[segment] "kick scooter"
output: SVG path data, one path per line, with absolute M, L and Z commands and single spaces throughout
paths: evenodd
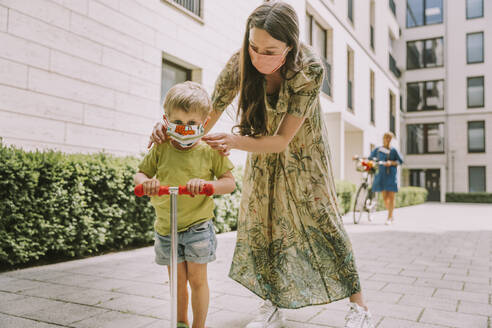
M 170 199 L 171 237 L 171 251 L 170 274 L 171 304 L 171 328 L 176 328 L 177 324 L 177 245 L 177 195 L 192 195 L 185 186 L 173 187 L 165 186 L 161 186 L 158 195 L 170 195 Z M 212 184 L 204 184 L 202 192 L 199 193 L 209 196 L 214 195 L 214 188 Z M 138 197 L 144 196 L 143 185 L 137 185 L 134 190 L 135 195 Z

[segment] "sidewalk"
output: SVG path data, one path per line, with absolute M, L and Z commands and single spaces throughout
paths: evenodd
M 369 224 L 364 217 L 360 225 L 353 225 L 350 217 L 346 217 L 346 227 L 351 237 L 361 277 L 364 293 L 378 328 L 429 328 L 433 327 L 492 328 L 492 269 L 492 205 L 426 204 L 395 210 L 396 224 L 384 227 L 385 212 L 376 213 L 376 220 Z M 153 262 L 153 248 L 147 247 L 142 249 L 0 274 L 0 328 L 40 327 L 114 328 L 169 328 L 169 301 L 167 279 L 164 269 Z M 241 328 L 253 317 L 260 300 L 226 276 L 234 249 L 235 233 L 219 234 L 218 260 L 209 266 L 211 300 L 208 323 L 209 328 Z M 342 327 L 348 304 L 346 300 L 327 305 L 287 311 L 288 328 Z

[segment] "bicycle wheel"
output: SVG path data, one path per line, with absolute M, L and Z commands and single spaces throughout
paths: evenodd
M 353 216 L 354 224 L 358 224 L 360 221 L 362 217 L 364 211 L 366 211 L 366 201 L 368 194 L 368 192 L 367 185 L 363 184 L 358 188 L 356 195 L 355 201 L 354 203 Z

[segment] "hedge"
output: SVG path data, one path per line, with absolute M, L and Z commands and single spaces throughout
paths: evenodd
M 47 258 L 53 259 L 85 256 L 108 250 L 114 250 L 151 243 L 153 237 L 152 228 L 154 217 L 154 211 L 146 198 L 137 198 L 132 195 L 133 177 L 138 160 L 132 157 L 118 158 L 102 153 L 94 155 L 68 155 L 53 151 L 39 152 L 27 152 L 17 149 L 0 146 L 0 267 L 17 265 Z
M 352 210 L 353 203 L 357 187 L 356 185 L 348 181 L 342 180 L 335 181 L 336 187 L 336 191 L 339 203 L 339 208 L 342 215 Z
M 420 187 L 406 186 L 408 187 L 401 187 L 396 194 L 395 201 L 395 208 L 398 208 L 408 206 L 415 205 L 423 203 L 427 200 L 428 191 L 424 188 Z M 383 210 L 385 209 L 383 197 L 380 194 L 378 197 L 378 203 L 377 210 Z
M 463 193 L 453 193 L 450 192 L 446 193 L 446 202 L 453 202 L 474 203 L 492 203 L 492 193 L 481 192 Z

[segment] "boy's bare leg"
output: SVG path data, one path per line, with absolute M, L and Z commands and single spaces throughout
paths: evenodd
M 209 289 L 207 277 L 207 264 L 202 264 L 190 262 L 187 262 L 188 266 L 188 280 L 190 284 L 191 288 L 191 292 L 193 316 L 193 323 L 192 328 L 205 328 L 205 324 L 208 311 L 209 303 Z
M 185 323 L 189 325 L 187 312 L 188 310 L 188 286 L 187 288 L 188 275 L 187 262 L 178 263 L 177 272 L 178 273 L 177 282 L 178 287 L 177 294 L 177 321 Z M 170 276 L 170 266 L 168 266 L 168 272 Z

